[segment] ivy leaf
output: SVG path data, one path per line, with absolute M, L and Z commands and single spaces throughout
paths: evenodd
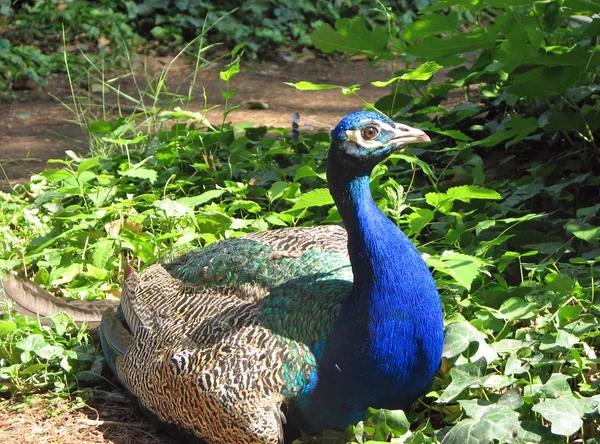
M 579 431 L 583 424 L 582 418 L 586 411 L 586 404 L 580 399 L 576 398 L 571 394 L 559 398 L 545 401 L 535 405 L 532 410 L 540 414 L 548 421 L 552 423 L 551 428 L 552 433 L 565 436 L 570 436 Z
M 479 444 L 486 444 L 493 441 L 504 442 L 511 441 L 519 428 L 519 416 L 517 412 L 505 407 L 497 407 L 487 412 L 479 419 L 466 419 L 461 421 L 452 428 L 443 438 L 442 444 L 462 444 L 466 443 Z
M 473 341 L 478 343 L 479 347 L 476 354 L 472 358 L 474 362 L 483 356 L 487 362 L 491 362 L 497 359 L 497 354 L 486 342 L 486 335 L 480 332 L 468 322 L 461 322 L 448 325 L 446 329 L 443 356 L 450 358 L 457 356 L 465 351 Z
M 452 378 L 452 382 L 450 384 L 444 391 L 437 401 L 440 403 L 445 403 L 453 400 L 465 389 L 473 385 L 480 385 L 484 382 L 487 364 L 484 358 L 482 358 L 474 363 L 470 363 L 457 366 L 451 369 L 450 374 Z
M 167 199 L 154 202 L 153 203 L 154 206 L 164 211 L 165 215 L 168 217 L 182 217 L 187 214 L 191 214 L 193 212 L 190 208 L 170 199 Z

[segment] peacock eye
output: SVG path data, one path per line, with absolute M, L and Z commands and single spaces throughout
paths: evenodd
M 374 126 L 366 126 L 362 131 L 362 136 L 364 140 L 371 140 L 378 136 L 379 132 L 378 128 Z

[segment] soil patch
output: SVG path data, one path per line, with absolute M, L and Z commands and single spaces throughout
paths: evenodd
M 293 62 L 246 64 L 239 75 L 232 80 L 232 87 L 237 89 L 237 94 L 230 100 L 230 105 L 243 105 L 226 117 L 233 124 L 251 122 L 258 126 L 290 127 L 293 112 L 301 113 L 301 121 L 303 130 L 331 129 L 343 115 L 363 108 L 366 102 L 372 102 L 388 92 L 370 85 L 370 81 L 387 79 L 392 69 L 381 64 L 373 69 L 365 60 L 337 61 L 308 55 L 301 60 Z M 8 191 L 11 185 L 26 182 L 32 174 L 44 170 L 48 159 L 64 159 L 66 149 L 81 153 L 87 150 L 86 134 L 77 124 L 68 122 L 77 118 L 59 101 L 72 105 L 71 88 L 65 75 L 51 75 L 44 91 L 18 91 L 17 100 L 7 104 L 0 104 L 0 165 L 4 171 L 0 176 L 0 190 Z M 216 124 L 221 123 L 224 99 L 221 94 L 227 87 L 218 75 L 224 66 L 216 64 L 200 71 L 193 93 L 195 99 L 186 107 L 192 111 L 201 111 L 207 106 L 222 105 L 208 113 L 208 120 Z M 136 82 L 144 89 L 148 79 L 170 64 L 167 82 L 169 91 L 174 91 L 179 87 L 181 92 L 187 92 L 194 66 L 189 61 L 167 57 L 141 58 Z M 349 86 L 358 83 L 363 85 L 357 96 L 342 96 L 339 90 L 299 91 L 283 83 L 301 81 Z M 136 87 L 132 77 L 125 77 L 112 85 L 135 95 Z M 94 98 L 116 108 L 119 101 L 110 96 Z M 88 93 L 78 84 L 74 93 L 83 95 Z M 267 109 L 254 109 L 258 105 Z

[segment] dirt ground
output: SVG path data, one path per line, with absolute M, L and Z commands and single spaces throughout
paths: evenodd
M 243 104 L 241 108 L 229 114 L 227 120 L 236 123 L 252 122 L 258 125 L 290 127 L 293 112 L 300 112 L 301 118 L 302 130 L 331 129 L 343 115 L 362 108 L 365 102 L 372 102 L 388 92 L 370 85 L 371 81 L 388 79 L 392 69 L 379 64 L 376 69 L 369 67 L 365 60 L 335 61 L 308 53 L 295 62 L 245 64 L 241 73 L 232 80 L 232 87 L 238 89 L 237 95 L 231 100 L 230 105 Z M 44 90 L 18 91 L 16 100 L 10 103 L 0 103 L 0 167 L 0 190 L 8 191 L 11 185 L 27 181 L 31 175 L 46 169 L 46 161 L 51 158 L 65 159 L 65 149 L 83 153 L 87 149 L 85 132 L 80 126 L 69 121 L 76 120 L 76 116 L 58 101 L 72 106 L 71 90 L 66 75 L 51 75 Z M 222 105 L 208 113 L 209 121 L 218 124 L 222 121 L 223 99 L 220 94 L 225 90 L 225 84 L 218 76 L 224 65 L 216 64 L 200 71 L 194 92 L 194 98 L 187 108 L 192 111 L 202 111 L 204 104 L 203 89 L 206 93 L 208 106 Z M 359 92 L 360 98 L 355 96 L 343 97 L 339 90 L 299 91 L 283 82 L 296 82 L 301 80 L 347 86 L 359 83 L 364 85 Z M 189 61 L 178 59 L 169 67 L 167 82 L 169 92 L 181 85 L 186 93 L 193 67 Z M 140 58 L 138 80 L 142 84 L 172 62 L 171 57 Z M 120 80 L 120 88 L 129 93 L 136 92 L 130 77 Z M 116 107 L 117 98 L 109 96 L 103 100 L 99 93 L 91 96 L 97 102 L 104 102 Z M 84 95 L 88 92 L 79 84 L 74 87 L 76 95 Z M 252 109 L 258 106 L 268 109 Z
M 309 127 L 301 125 L 301 130 L 331 129 L 343 115 L 362 108 L 365 101 L 373 101 L 385 94 L 384 90 L 371 86 L 369 82 L 388 78 L 392 70 L 388 67 L 370 68 L 364 60 L 334 61 L 305 54 L 299 61 L 292 63 L 269 63 L 247 64 L 231 84 L 239 91 L 230 104 L 243 104 L 242 108 L 231 113 L 227 119 L 234 123 L 254 122 L 258 125 L 290 127 L 293 112 L 301 113 L 301 123 L 310 123 Z M 133 399 L 123 392 L 116 392 L 106 396 L 93 392 L 84 408 L 76 408 L 74 401 L 49 399 L 43 395 L 36 395 L 25 405 L 10 401 L 0 401 L 0 442 L 15 444 L 30 443 L 157 443 L 172 444 L 176 442 L 157 430 L 155 422 L 149 420 L 140 412 Z M 81 153 L 86 151 L 86 135 L 79 125 L 68 121 L 76 117 L 55 98 L 72 105 L 70 86 L 65 75 L 53 75 L 43 90 L 18 91 L 16 101 L 0 104 L 0 190 L 8 191 L 17 184 L 26 182 L 32 174 L 43 171 L 49 158 L 65 159 L 66 149 Z M 204 108 L 203 87 L 208 98 L 208 105 L 222 104 L 223 100 L 219 93 L 225 90 L 225 85 L 219 78 L 220 65 L 201 71 L 194 92 L 195 97 L 188 109 L 199 112 Z M 359 92 L 361 98 L 355 96 L 343 97 L 339 90 L 312 91 L 298 91 L 283 83 L 301 80 L 347 86 L 358 83 L 365 85 Z M 171 92 L 180 84 L 186 86 L 194 67 L 188 62 L 178 59 L 170 68 L 167 83 Z M 145 59 L 151 76 L 172 61 L 171 57 Z M 209 122 L 221 123 L 223 106 L 208 113 Z M 134 90 L 131 80 L 126 78 L 121 83 L 122 89 L 130 92 Z M 268 109 L 251 109 L 254 102 L 267 105 Z M 86 90 L 77 85 L 76 94 L 85 94 Z M 139 81 L 145 83 L 144 75 L 138 75 Z

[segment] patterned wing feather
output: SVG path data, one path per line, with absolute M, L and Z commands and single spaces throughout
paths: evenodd
M 123 289 L 121 307 L 135 340 L 116 364 L 118 376 L 143 405 L 167 422 L 175 424 L 215 443 L 282 443 L 282 404 L 287 404 L 308 384 L 326 337 L 337 317 L 341 301 L 350 291 L 352 276 L 345 245 L 345 230 L 332 226 L 315 229 L 298 228 L 254 234 L 217 243 L 203 250 L 191 252 L 168 264 L 151 266 L 140 275 L 134 273 L 127 278 Z

